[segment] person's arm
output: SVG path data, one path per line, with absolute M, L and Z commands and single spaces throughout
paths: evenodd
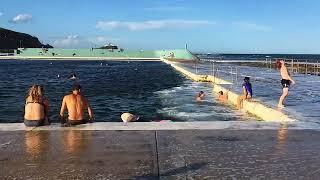
M 64 97 L 62 103 L 60 111 L 60 117 L 63 117 L 64 115 L 64 114 L 66 107 L 66 97 Z
M 45 118 L 49 120 L 49 102 L 46 98 L 44 101 L 45 115 L 46 117 Z
M 85 98 L 84 97 L 85 102 L 89 117 L 90 122 L 93 122 L 94 116 L 93 115 L 93 111 L 87 99 Z
M 288 71 L 287 70 L 289 79 L 292 83 L 293 84 L 295 84 L 295 82 Z
M 287 73 L 288 77 L 288 79 L 292 82 L 290 83 L 295 84 L 295 82 L 291 76 L 287 68 L 287 67 L 284 66 L 285 72 Z

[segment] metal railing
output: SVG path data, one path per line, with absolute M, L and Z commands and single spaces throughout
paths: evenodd
M 320 65 L 319 60 L 311 59 L 290 59 L 282 58 L 281 59 L 285 61 L 287 66 L 290 73 L 297 73 L 309 75 L 315 75 L 319 76 L 320 74 Z M 223 59 L 220 57 L 216 57 L 214 58 L 198 58 L 199 62 L 228 63 L 252 63 L 256 65 L 258 65 L 269 68 L 269 69 L 274 68 L 276 68 L 274 63 L 281 58 L 269 58 L 261 59 L 262 58 L 256 59 L 245 60 L 243 59 Z

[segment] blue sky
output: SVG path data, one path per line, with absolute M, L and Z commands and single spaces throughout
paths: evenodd
M 6 28 L 35 35 L 44 43 L 49 43 L 55 47 L 72 48 L 85 48 L 103 45 L 110 41 L 126 49 L 156 49 L 183 48 L 186 42 L 192 51 L 203 52 L 232 53 L 315 53 L 320 54 L 320 25 L 319 21 L 320 17 L 320 1 L 314 0 L 183 0 L 120 0 L 115 1 L 97 0 L 56 0 L 52 1 L 28 0 L 8 0 L 1 3 L 0 10 L 0 27 Z

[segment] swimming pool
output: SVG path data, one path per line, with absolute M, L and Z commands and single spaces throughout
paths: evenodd
M 120 115 L 124 112 L 130 112 L 141 116 L 140 121 L 153 121 L 166 119 L 176 121 L 222 121 L 256 119 L 235 110 L 233 107 L 226 106 L 216 101 L 211 95 L 212 87 L 206 83 L 198 83 L 190 81 L 166 64 L 161 62 L 106 61 L 95 61 L 91 60 L 85 61 L 65 61 L 43 60 L 38 61 L 34 60 L 29 61 L 15 60 L 2 60 L 0 63 L 0 122 L 22 122 L 24 101 L 28 88 L 34 83 L 44 85 L 46 95 L 50 103 L 50 118 L 54 122 L 58 122 L 58 116 L 63 96 L 70 92 L 71 87 L 74 82 L 80 83 L 83 88 L 82 92 L 88 99 L 94 110 L 96 121 L 109 122 L 113 122 L 120 121 Z M 205 101 L 201 103 L 197 103 L 194 99 L 196 93 L 201 90 L 205 91 L 207 95 Z M 75 81 L 67 79 L 73 72 L 79 78 Z
M 282 93 L 282 87 L 280 83 L 281 78 L 279 72 L 275 69 L 261 67 L 241 66 L 236 64 L 226 63 L 216 63 L 214 69 L 218 68 L 217 75 L 223 79 L 233 82 L 235 83 L 231 85 L 222 85 L 235 92 L 241 93 L 241 86 L 243 82 L 243 78 L 248 75 L 251 79 L 251 82 L 253 86 L 253 91 L 254 97 L 270 107 L 275 108 Z M 287 107 L 282 110 L 292 118 L 296 120 L 303 121 L 320 123 L 320 76 L 297 74 L 293 74 L 296 84 L 291 86 L 286 102 Z M 179 64 L 190 71 L 195 73 L 197 71 L 200 74 L 212 74 L 212 63 L 199 63 L 195 69 L 195 64 Z M 236 71 L 238 75 L 236 78 Z

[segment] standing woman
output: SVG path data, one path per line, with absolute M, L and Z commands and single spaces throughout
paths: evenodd
M 29 90 L 28 95 L 26 99 L 25 108 L 24 120 L 24 124 L 29 127 L 43 126 L 44 125 L 49 124 L 48 114 L 49 110 L 49 104 L 48 100 L 44 97 L 44 91 L 42 86 L 38 85 L 33 85 Z
M 289 92 L 289 88 L 291 84 L 295 84 L 295 82 L 291 77 L 285 65 L 285 64 L 284 60 L 277 60 L 276 65 L 278 69 L 280 72 L 281 78 L 282 78 L 281 82 L 283 90 L 283 92 L 279 99 L 278 108 L 284 108 L 284 104 L 283 103 L 286 97 L 288 96 Z

